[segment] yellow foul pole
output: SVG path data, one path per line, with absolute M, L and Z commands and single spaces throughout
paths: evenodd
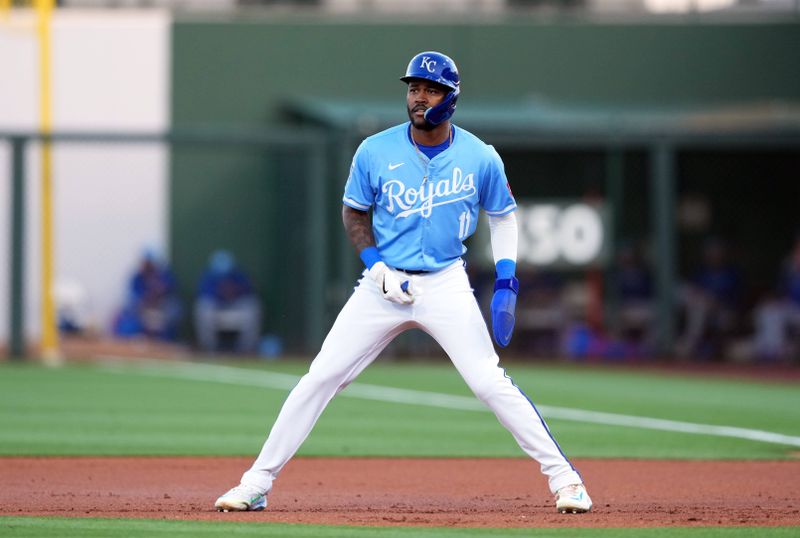
M 41 310 L 41 352 L 43 360 L 50 364 L 58 364 L 60 360 L 54 298 L 54 269 L 53 209 L 52 166 L 52 150 L 50 140 L 45 140 L 42 145 L 41 162 L 42 173 L 41 196 L 42 219 L 41 224 L 41 255 L 42 259 L 41 282 L 42 297 Z M 52 83 L 51 70 L 52 66 L 51 31 L 51 20 L 54 7 L 54 0 L 36 0 L 37 20 L 37 29 L 39 44 L 40 88 L 40 130 L 45 135 L 52 133 L 52 100 L 51 89 Z

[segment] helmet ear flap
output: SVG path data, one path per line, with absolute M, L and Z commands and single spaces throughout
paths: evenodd
M 449 119 L 453 114 L 455 112 L 457 100 L 460 92 L 460 87 L 456 87 L 456 89 L 448 94 L 443 100 L 442 102 L 426 110 L 424 116 L 426 122 L 432 125 L 438 125 Z

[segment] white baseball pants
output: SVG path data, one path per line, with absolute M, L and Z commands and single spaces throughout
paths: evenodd
M 340 313 L 309 370 L 289 394 L 259 455 L 251 468 L 242 476 L 242 482 L 269 491 L 275 478 L 304 441 L 329 401 L 357 377 L 397 335 L 410 328 L 420 328 L 432 336 L 442 347 L 477 398 L 489 407 L 526 453 L 539 462 L 542 473 L 548 477 L 550 490 L 554 493 L 563 486 L 582 482 L 580 476 L 563 454 L 535 407 L 498 365 L 499 361 L 461 260 L 439 272 L 418 275 L 398 274 L 402 280 L 411 279 L 416 290 L 416 299 L 411 305 L 399 305 L 385 300 L 371 279 L 363 278 Z

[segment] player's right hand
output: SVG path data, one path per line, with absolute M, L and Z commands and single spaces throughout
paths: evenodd
M 376 283 L 384 298 L 389 301 L 399 304 L 411 304 L 414 300 L 409 281 L 401 281 L 395 273 L 385 265 L 383 261 L 377 261 L 367 272 L 368 276 Z

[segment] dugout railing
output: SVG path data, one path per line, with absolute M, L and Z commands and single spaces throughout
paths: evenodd
M 303 244 L 284 245 L 288 250 L 277 255 L 284 256 L 293 249 L 301 253 L 302 257 L 291 260 L 292 288 L 302 312 L 291 321 L 291 330 L 302 324 L 294 349 L 311 354 L 322 341 L 330 316 L 342 303 L 358 269 L 356 256 L 343 255 L 351 250 L 339 228 L 332 229 L 332 223 L 337 220 L 331 201 L 334 177 L 339 180 L 348 167 L 353 151 L 364 135 L 380 128 L 383 121 L 379 113 L 370 122 L 351 125 L 315 119 L 327 128 L 225 129 L 216 128 L 182 129 L 161 133 L 57 133 L 47 136 L 32 132 L 0 132 L 0 138 L 11 146 L 9 289 L 9 356 L 24 356 L 25 254 L 25 183 L 35 179 L 26 175 L 25 151 L 34 143 L 169 144 L 171 148 L 229 146 L 301 153 L 300 163 L 304 169 L 299 179 L 305 184 Z M 675 290 L 678 282 L 675 210 L 677 180 L 676 159 L 680 152 L 699 148 L 730 149 L 770 148 L 800 152 L 800 127 L 789 121 L 778 126 L 716 131 L 639 127 L 629 124 L 615 130 L 599 129 L 544 128 L 540 125 L 510 127 L 505 125 L 477 122 L 472 126 L 467 116 L 463 123 L 500 149 L 526 148 L 531 150 L 598 148 L 605 154 L 604 172 L 607 197 L 613 205 L 623 199 L 623 153 L 632 148 L 646 152 L 648 162 L 647 185 L 649 196 L 649 233 L 656 258 L 653 263 L 657 294 L 658 351 L 664 356 L 669 356 L 676 340 Z M 341 117 L 359 118 L 345 112 Z
M 325 245 L 327 205 L 324 195 L 327 142 L 324 133 L 310 128 L 236 128 L 203 127 L 175 129 L 165 132 L 129 133 L 113 132 L 56 132 L 49 134 L 27 131 L 0 131 L 0 140 L 10 146 L 9 232 L 9 297 L 7 305 L 9 316 L 7 355 L 12 358 L 23 358 L 26 354 L 25 307 L 26 303 L 25 256 L 26 189 L 28 182 L 37 180 L 26 172 L 26 155 L 28 148 L 35 144 L 164 144 L 174 148 L 198 147 L 203 148 L 248 148 L 258 151 L 281 152 L 299 155 L 298 161 L 304 170 L 299 178 L 291 178 L 305 184 L 307 192 L 320 194 L 306 199 L 308 210 L 304 216 L 304 237 L 301 244 L 284 245 L 285 251 L 278 255 L 289 257 L 301 251 L 302 257 L 295 256 L 296 266 L 291 271 L 298 273 L 303 285 L 296 290 L 297 299 L 303 309 L 301 337 L 310 347 L 318 345 L 322 340 L 325 323 L 325 269 L 328 263 Z

